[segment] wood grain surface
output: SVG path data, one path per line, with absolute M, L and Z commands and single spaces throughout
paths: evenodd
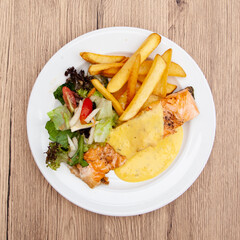
M 240 27 L 240 0 L 144 0 L 140 1 L 128 0 L 77 0 L 73 1 L 63 0 L 43 0 L 39 1 L 23 0 L 0 0 L 0 58 L 1 62 L 0 73 L 0 110 L 1 114 L 0 127 L 0 239 L 107 239 L 213 239 L 240 239 L 240 198 L 239 194 L 240 152 L 239 128 L 240 106 L 239 94 L 240 84 Z M 211 156 L 203 172 L 187 192 L 170 204 L 154 212 L 134 217 L 108 217 L 89 212 L 74 205 L 59 195 L 48 183 L 37 168 L 29 149 L 26 130 L 26 114 L 28 101 L 34 82 L 42 68 L 51 56 L 66 43 L 78 36 L 92 30 L 112 26 L 130 26 L 144 28 L 157 32 L 173 40 L 187 51 L 197 62 L 207 78 L 215 100 L 217 119 L 216 139 Z

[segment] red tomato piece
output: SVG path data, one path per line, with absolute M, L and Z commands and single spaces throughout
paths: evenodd
M 83 125 L 85 122 L 85 120 L 90 113 L 92 112 L 93 104 L 91 100 L 89 99 L 91 98 L 85 98 L 83 102 L 83 104 L 80 116 L 80 120 Z
M 64 102 L 65 102 L 67 106 L 70 111 L 71 112 L 73 113 L 75 108 L 77 107 L 76 101 L 73 93 L 68 87 L 64 86 L 62 89 Z

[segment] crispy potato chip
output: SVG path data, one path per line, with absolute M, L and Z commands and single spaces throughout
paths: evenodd
M 116 63 L 124 61 L 127 58 L 124 56 L 120 56 L 104 55 L 88 52 L 81 52 L 80 55 L 83 59 L 90 63 L 94 64 L 109 63 Z
M 166 63 L 165 62 L 161 56 L 157 54 L 154 59 L 152 66 L 149 72 L 140 88 L 137 92 L 133 99 L 126 109 L 120 117 L 119 119 L 122 121 L 126 121 L 134 117 L 138 112 L 149 97 L 153 91 L 155 87 L 160 80 L 163 74 L 166 67 Z
M 132 67 L 134 63 L 134 57 L 138 54 L 142 55 L 141 56 L 141 64 L 150 54 L 159 44 L 161 40 L 161 38 L 158 34 L 154 33 L 147 38 L 139 48 L 128 60 L 118 72 L 111 80 L 108 85 L 107 88 L 109 92 L 115 92 L 119 90 L 127 81 L 131 72 Z

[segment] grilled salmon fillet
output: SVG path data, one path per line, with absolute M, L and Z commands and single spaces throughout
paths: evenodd
M 89 165 L 87 167 L 83 167 L 79 164 L 71 168 L 71 173 L 75 174 L 76 176 L 80 178 L 86 183 L 87 183 L 90 188 L 93 188 L 97 186 L 102 182 L 103 183 L 108 183 L 108 178 L 105 176 L 109 171 L 121 166 L 125 163 L 126 159 L 127 158 L 119 154 L 108 144 L 104 145 L 106 146 L 97 146 L 99 147 L 89 149 L 84 155 L 84 160 L 86 160 L 87 161 Z
M 159 104 L 159 102 L 161 102 L 163 110 L 164 124 L 164 136 L 175 133 L 175 129 L 183 124 L 188 121 L 191 120 L 196 117 L 199 113 L 196 103 L 193 96 L 193 89 L 192 87 L 188 87 L 178 92 L 171 94 L 164 98 L 149 105 L 145 110 L 149 110 L 153 108 Z

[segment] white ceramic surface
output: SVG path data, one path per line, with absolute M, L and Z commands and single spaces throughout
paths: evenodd
M 184 138 L 182 147 L 177 157 L 169 168 L 154 179 L 138 183 L 128 183 L 121 180 L 112 171 L 108 174 L 110 182 L 110 185 L 102 185 L 94 189 L 90 189 L 85 183 L 70 173 L 68 167 L 64 164 L 56 171 L 47 168 L 45 164 L 45 154 L 49 141 L 45 125 L 48 119 L 47 112 L 56 107 L 58 103 L 54 98 L 52 93 L 57 87 L 65 81 L 64 73 L 67 68 L 73 66 L 80 70 L 82 68 L 87 69 L 87 65 L 79 55 L 80 52 L 87 51 L 105 54 L 120 53 L 133 53 L 143 41 L 151 32 L 143 29 L 124 27 L 116 27 L 102 29 L 85 34 L 73 40 L 58 51 L 48 62 L 44 67 L 38 77 L 34 85 L 29 101 L 27 116 L 27 127 L 29 143 L 35 162 L 46 179 L 60 194 L 73 203 L 83 208 L 96 213 L 115 216 L 127 216 L 141 214 L 155 210 L 169 203 L 174 200 L 182 194 L 192 185 L 203 169 L 210 155 L 214 140 L 216 123 L 214 101 L 209 86 L 201 70 L 195 62 L 183 49 L 167 38 L 163 37 L 161 42 L 157 49 L 149 56 L 152 57 L 157 53 L 161 54 L 169 48 L 173 49 L 172 61 L 180 64 L 187 73 L 187 77 L 183 79 L 175 77 L 169 77 L 169 81 L 173 83 L 177 83 L 179 90 L 188 86 L 193 86 L 195 90 L 195 97 L 200 113 L 200 115 L 188 123 L 184 124 Z

